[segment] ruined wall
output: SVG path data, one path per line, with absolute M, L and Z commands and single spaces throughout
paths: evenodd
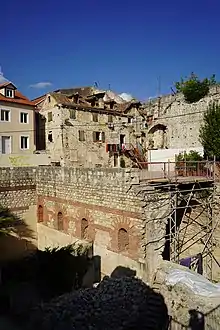
M 167 128 L 166 133 L 166 140 L 162 148 L 181 148 L 200 147 L 201 145 L 199 141 L 199 130 L 203 120 L 203 116 L 210 102 L 220 100 L 220 86 L 218 85 L 211 88 L 209 95 L 197 102 L 190 104 L 186 103 L 182 94 L 164 96 L 160 98 L 149 101 L 145 106 L 145 112 L 148 116 L 152 116 L 152 118 L 149 122 L 148 139 L 149 148 L 153 149 L 151 140 L 154 139 L 154 146 L 159 145 L 164 138 L 163 128 Z
M 51 168 L 50 168 L 39 168 L 37 179 L 38 206 L 43 207 L 43 221 L 40 225 L 39 236 L 39 242 L 43 245 L 51 242 L 50 234 L 48 228 L 53 230 L 53 240 L 60 242 L 69 241 L 69 236 L 73 239 L 84 239 L 94 242 L 94 253 L 101 256 L 102 269 L 102 273 L 109 274 L 119 265 L 127 266 L 136 269 L 139 276 L 143 277 L 143 272 L 145 268 L 143 259 L 144 255 L 144 251 L 142 247 L 143 219 L 142 209 L 139 197 L 137 197 L 131 186 L 132 176 L 124 170 L 104 169 Z M 59 226 L 58 219 L 62 213 L 63 227 L 58 231 Z M 42 226 L 45 226 L 45 233 L 49 233 L 46 240 Z M 123 246 L 123 240 L 127 240 L 128 245 Z
M 1 252 L 1 259 L 13 256 L 22 252 L 27 249 L 32 249 L 36 244 L 36 207 L 36 168 L 22 168 L 16 167 L 14 168 L 0 168 L 0 205 L 5 208 L 9 208 L 9 213 L 5 214 L 13 219 L 17 217 L 24 222 L 24 224 L 16 228 L 14 236 L 8 237 L 1 240 L 0 248 Z

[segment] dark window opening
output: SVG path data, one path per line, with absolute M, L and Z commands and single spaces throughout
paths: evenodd
M 125 135 L 124 134 L 120 134 L 120 142 L 121 146 L 123 144 L 125 144 Z
M 94 113 L 92 114 L 93 122 L 98 122 L 98 113 Z
M 105 142 L 105 132 L 93 132 L 93 142 Z
M 85 132 L 82 130 L 80 130 L 79 133 L 79 141 L 85 141 Z
M 114 167 L 118 167 L 118 155 L 116 152 L 114 155 Z
M 110 109 L 114 109 L 114 102 L 111 102 L 110 105 Z
M 128 118 L 128 123 L 131 123 L 132 121 L 132 119 L 130 118 Z
M 123 228 L 121 228 L 118 232 L 118 247 L 119 251 L 124 251 L 128 250 L 129 246 L 129 236 L 127 230 L 126 230 Z
M 38 207 L 38 222 L 43 222 L 44 218 L 43 220 L 43 207 L 44 206 L 40 205 Z
M 113 116 L 112 115 L 108 115 L 108 122 L 111 123 L 113 122 Z
M 50 104 L 51 100 L 51 97 L 49 95 L 48 97 L 48 101 Z
M 81 222 L 81 238 L 84 239 L 88 239 L 88 220 L 84 218 L 83 218 Z
M 48 122 L 52 121 L 52 112 L 48 112 Z
M 53 137 L 52 132 L 51 130 L 48 134 L 48 140 L 49 142 L 53 142 Z
M 76 110 L 74 109 L 70 109 L 69 112 L 70 119 L 76 119 Z
M 59 230 L 63 230 L 63 216 L 62 212 L 58 212 L 57 219 L 57 229 Z

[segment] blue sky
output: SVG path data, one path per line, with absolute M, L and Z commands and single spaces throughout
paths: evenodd
M 11 0 L 1 2 L 0 63 L 4 76 L 11 81 L 26 95 L 31 98 L 41 95 L 50 90 L 67 87 L 98 84 L 100 88 L 107 89 L 110 84 L 112 90 L 119 92 L 127 92 L 138 98 L 143 99 L 157 95 L 158 91 L 158 76 L 161 81 L 161 93 L 169 93 L 173 83 L 193 71 L 202 77 L 208 76 L 215 73 L 220 80 L 220 45 L 219 41 L 220 23 L 219 15 L 220 9 L 220 0 L 186 0 L 182 1 L 174 0 L 117 0 L 106 1 L 102 0 L 64 0 L 60 1 L 42 0 L 35 1 L 23 0 Z M 29 87 L 44 82 L 52 84 L 45 88 Z

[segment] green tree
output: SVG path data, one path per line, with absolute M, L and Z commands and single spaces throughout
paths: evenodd
M 215 156 L 219 161 L 220 157 L 220 105 L 216 104 L 217 103 L 213 103 L 211 104 L 210 104 L 207 110 L 204 115 L 203 124 L 200 129 L 200 140 L 204 148 L 206 154 L 209 158 L 213 158 Z
M 197 75 L 192 72 L 189 78 L 183 79 L 183 78 L 179 81 L 181 82 L 176 82 L 175 86 L 177 91 L 183 93 L 186 102 L 190 103 L 197 102 L 208 94 L 210 86 L 211 86 L 216 84 L 215 75 L 211 75 L 210 79 L 206 78 L 202 80 L 199 79 Z

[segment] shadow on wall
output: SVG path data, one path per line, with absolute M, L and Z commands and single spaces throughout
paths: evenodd
M 220 305 L 217 306 L 217 307 L 213 309 L 206 313 L 203 313 L 197 310 L 189 310 L 189 323 L 188 325 L 184 325 L 175 320 L 174 321 L 171 317 L 170 322 L 169 329 L 172 330 L 182 330 L 186 329 L 195 330 L 219 329 L 220 319 Z
M 19 257 L 24 254 L 36 249 L 36 247 L 32 242 L 35 238 L 35 234 L 23 220 L 12 212 L 7 208 L 5 208 L 0 205 L 0 252 L 1 250 L 0 257 L 0 263 L 4 262 L 15 257 Z
M 117 266 L 111 274 L 110 276 L 113 278 L 130 277 L 135 277 L 136 275 L 136 271 L 131 269 L 127 267 L 119 266 Z
M 22 258 L 12 260 L 4 264 L 1 271 L 2 279 L 0 289 L 0 299 L 1 303 L 0 313 L 8 317 L 12 320 L 23 326 L 29 312 L 32 308 L 42 302 L 47 302 L 63 294 L 83 288 L 93 287 L 94 282 L 99 282 L 101 277 L 100 268 L 102 259 L 98 256 L 91 256 L 89 249 L 83 249 L 82 246 L 70 245 L 62 248 L 47 249 L 44 251 L 36 250 L 32 253 Z

